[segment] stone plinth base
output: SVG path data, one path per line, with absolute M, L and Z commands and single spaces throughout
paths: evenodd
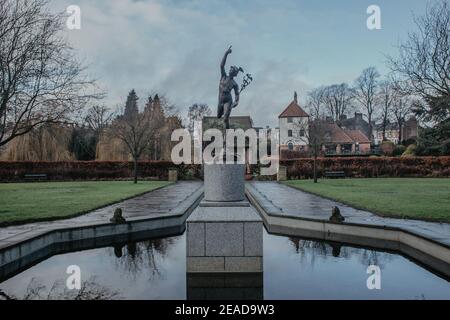
M 198 207 L 187 220 L 187 273 L 236 273 L 263 272 L 263 225 L 262 220 L 252 207 Z

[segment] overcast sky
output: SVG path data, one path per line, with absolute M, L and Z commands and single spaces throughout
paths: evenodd
M 62 12 L 68 5 L 77 5 L 81 8 L 82 30 L 67 30 L 68 37 L 83 59 L 89 63 L 91 73 L 108 94 L 103 103 L 114 108 L 124 105 L 127 94 L 132 88 L 136 89 L 142 104 L 150 92 L 164 93 L 184 117 L 189 104 L 206 102 L 216 113 L 220 61 L 225 50 L 232 44 L 233 52 L 227 64 L 241 66 L 254 77 L 254 81 L 242 94 L 240 106 L 233 111 L 233 115 L 251 115 L 256 125 L 277 125 L 277 116 L 292 99 L 294 90 L 298 91 L 300 102 L 304 102 L 307 91 L 313 87 L 346 81 L 351 83 L 365 67 L 376 66 L 382 74 L 387 72 L 385 65 L 385 54 L 397 54 L 396 44 L 410 31 L 414 30 L 413 13 L 420 15 L 425 11 L 426 1 L 420 0 L 244 0 L 53 0 L 51 8 Z M 381 9 L 382 30 L 367 30 L 367 6 L 377 4 Z

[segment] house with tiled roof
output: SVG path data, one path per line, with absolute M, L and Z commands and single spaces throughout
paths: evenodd
M 324 131 L 325 136 L 323 140 L 323 144 L 322 149 L 325 154 L 329 155 L 360 154 L 365 154 L 370 153 L 370 141 L 368 137 L 360 130 L 352 130 L 341 128 L 337 124 L 332 122 L 329 122 L 325 124 L 326 127 Z
M 296 153 L 300 156 L 308 156 L 309 152 L 309 138 L 312 134 L 309 129 L 311 124 L 309 114 L 299 105 L 296 92 L 294 94 L 294 100 L 279 114 L 279 133 L 280 155 L 282 157 L 291 155 Z M 359 154 L 368 154 L 371 150 L 371 142 L 367 135 L 361 130 L 366 128 L 352 125 L 352 121 L 348 121 L 346 126 L 342 126 L 342 122 L 335 122 L 331 119 L 320 120 L 324 127 L 321 130 L 321 147 L 323 154 L 330 155 Z M 355 114 L 355 123 L 359 125 L 362 118 L 359 114 Z
M 295 91 L 293 101 L 282 111 L 278 117 L 279 119 L 279 123 L 280 151 L 285 149 L 295 151 L 302 151 L 307 149 L 308 143 L 307 133 L 308 129 L 309 115 L 302 109 L 298 103 L 297 93 Z
M 369 123 L 365 120 L 363 118 L 363 114 L 359 112 L 355 112 L 353 117 L 348 119 L 346 115 L 341 115 L 340 119 L 336 123 L 342 128 L 350 130 L 359 130 L 366 136 L 370 138 L 371 135 Z

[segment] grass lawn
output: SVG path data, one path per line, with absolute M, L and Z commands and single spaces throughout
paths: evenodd
M 131 181 L 92 181 L 87 182 L 50 182 L 28 183 L 0 183 L 0 225 L 5 225 L 22 223 L 34 221 L 55 219 L 75 216 L 100 207 L 143 193 L 168 184 L 168 182 L 162 181 L 142 181 L 135 184 Z
M 312 180 L 297 180 L 285 181 L 286 184 L 306 191 L 342 202 L 357 208 L 365 209 L 384 216 L 450 222 L 450 179 L 428 178 L 374 178 L 370 179 L 321 179 L 315 185 Z

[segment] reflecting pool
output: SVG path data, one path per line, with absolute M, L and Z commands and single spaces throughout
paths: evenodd
M 69 253 L 53 256 L 0 283 L 0 298 L 8 297 L 22 299 L 190 299 L 200 298 L 305 299 L 450 299 L 450 282 L 396 253 L 380 251 L 368 248 L 359 248 L 337 243 L 325 242 L 271 234 L 264 231 L 264 240 L 263 273 L 255 275 L 250 274 L 220 275 L 186 275 L 186 242 L 185 235 L 180 235 Z M 65 272 L 70 265 L 80 266 L 82 284 L 80 290 L 69 290 L 66 285 L 66 281 L 70 275 Z M 381 289 L 368 290 L 367 280 L 371 275 L 366 272 L 369 265 L 377 265 L 381 270 L 380 279 Z M 206 284 L 210 288 L 202 288 L 202 283 Z

